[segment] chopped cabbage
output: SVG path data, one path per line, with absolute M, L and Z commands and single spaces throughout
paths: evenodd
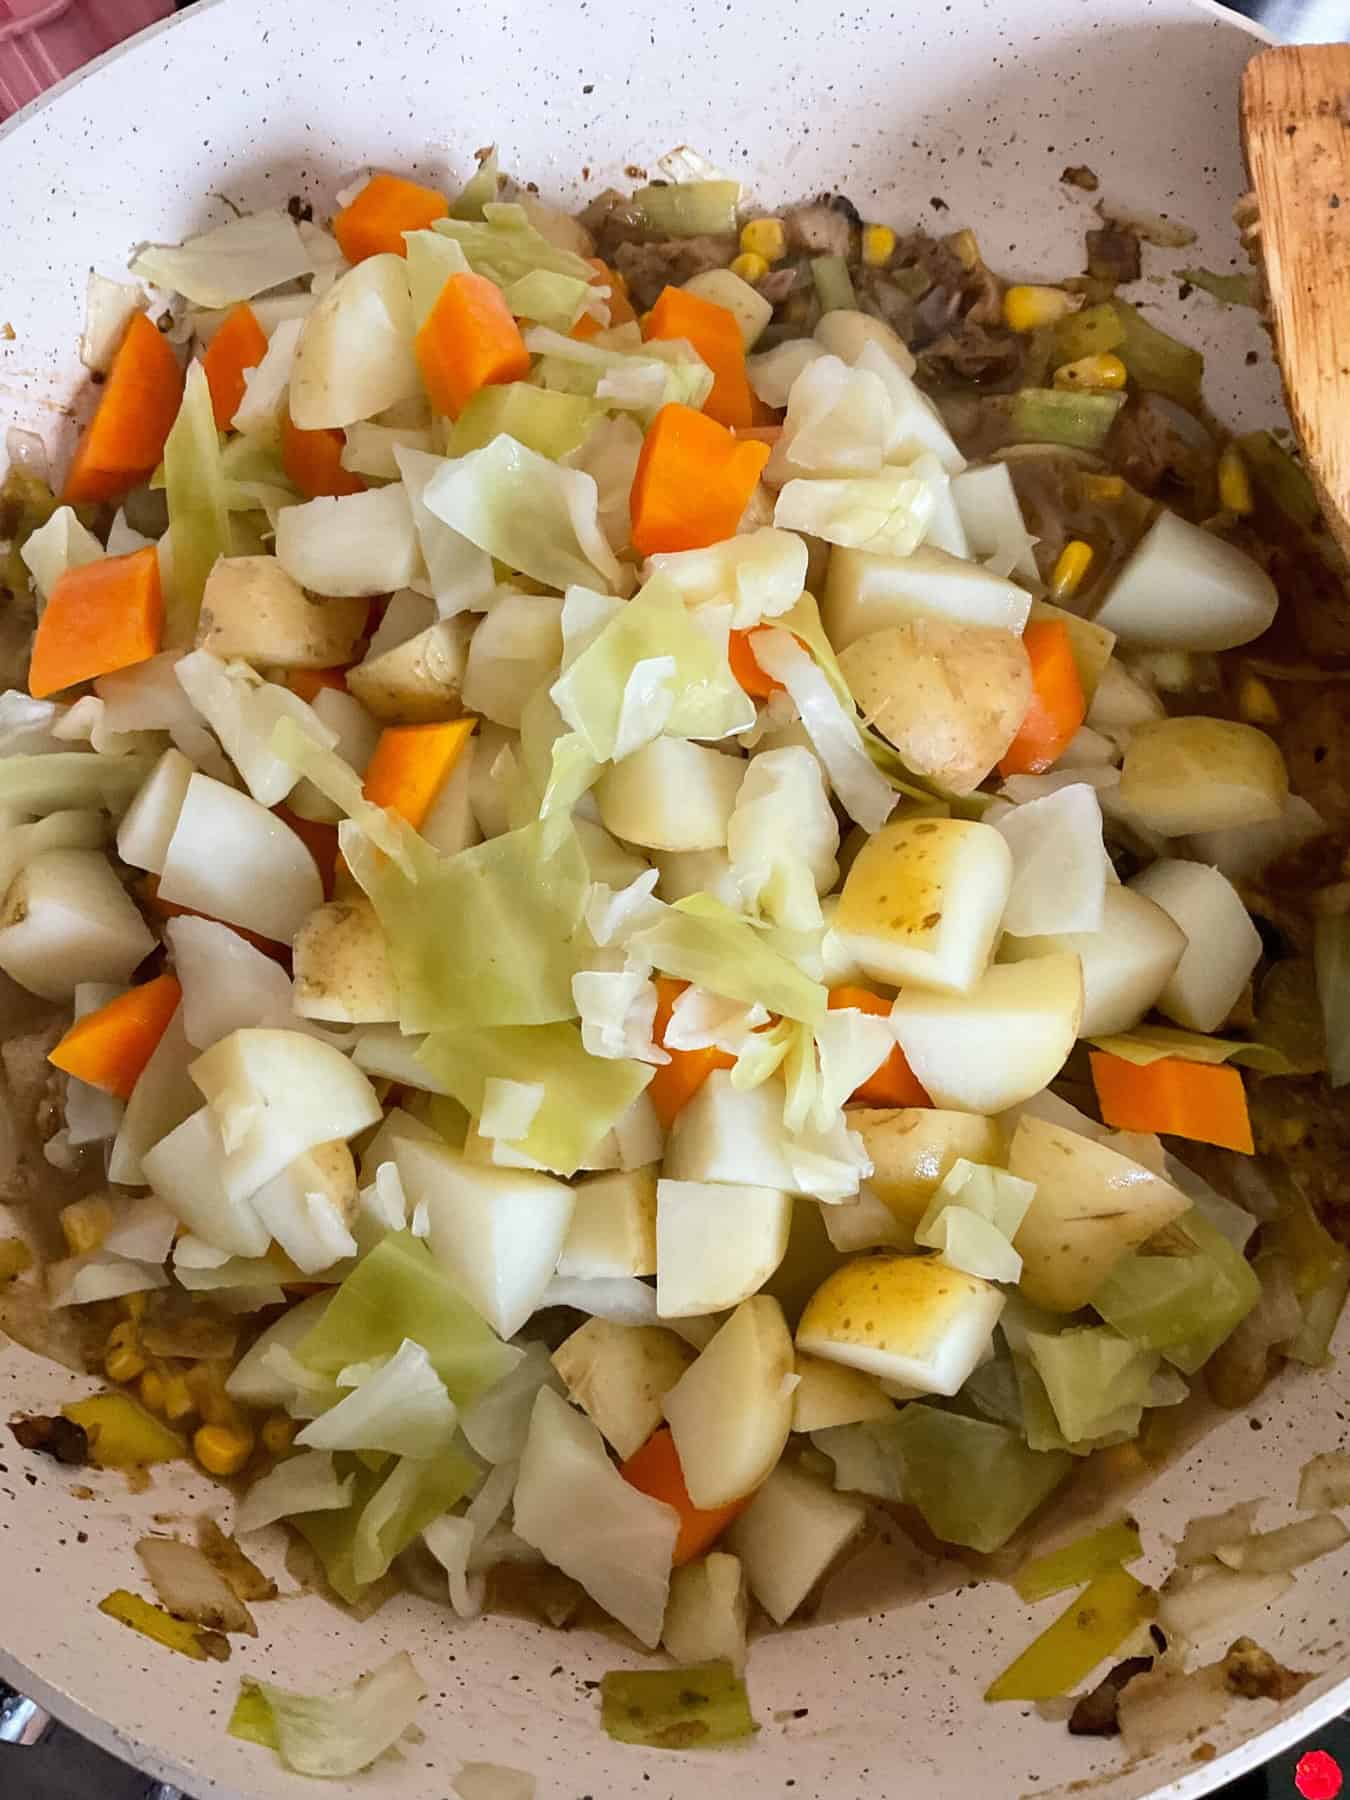
M 793 700 L 816 753 L 825 768 L 834 791 L 847 811 L 869 834 L 878 830 L 894 808 L 894 791 L 869 754 L 853 707 L 843 703 L 825 671 L 797 642 L 794 634 L 780 626 L 767 628 L 754 639 L 754 653 L 764 671 L 782 684 Z
M 207 577 L 218 558 L 229 555 L 232 550 L 224 471 L 209 387 L 201 363 L 194 363 L 188 370 L 181 407 L 164 447 L 165 490 L 173 549 L 166 601 L 165 639 L 171 644 L 189 644 L 194 636 Z
M 815 1025 L 826 1011 L 826 991 L 820 983 L 810 979 L 768 943 L 753 925 L 710 896 L 699 894 L 674 903 L 656 925 L 636 932 L 628 947 L 667 975 L 684 979 L 725 998 L 763 1006 L 784 1017 Z
M 523 1345 L 523 1353 L 517 1365 L 461 1415 L 460 1426 L 472 1450 L 490 1465 L 516 1464 L 524 1451 L 536 1394 L 545 1386 L 562 1395 L 565 1386 L 553 1366 L 548 1348 L 538 1341 Z
M 400 256 L 383 252 L 366 258 L 340 277 L 305 318 L 291 375 L 288 403 L 293 422 L 302 430 L 340 428 L 385 413 L 390 408 L 424 394 L 414 350 L 414 326 L 406 261 Z
M 275 548 L 278 561 L 296 581 L 316 594 L 341 597 L 383 594 L 408 587 L 421 573 L 420 550 L 407 490 L 399 483 L 337 498 L 320 498 L 285 508 L 278 517 Z
M 85 320 L 79 348 L 81 362 L 93 373 L 106 373 L 134 315 L 147 309 L 147 298 L 141 287 L 112 280 L 91 269 L 87 280 Z
M 1021 1274 L 1022 1260 L 1012 1243 L 1036 1192 L 1033 1184 L 1000 1170 L 957 1158 L 943 1179 L 915 1231 L 916 1244 L 937 1250 L 947 1265 L 990 1280 L 1016 1282 Z
M 592 966 L 573 976 L 573 995 L 579 1015 L 583 1047 L 589 1055 L 612 1060 L 631 1059 L 658 1065 L 670 1062 L 669 1054 L 653 1042 L 658 997 L 646 964 L 628 965 L 620 953 L 608 953 L 614 966 L 597 967 L 600 957 L 592 959 Z M 508 1135 L 523 1139 L 525 1129 Z
M 424 1348 L 406 1337 L 391 1358 L 371 1368 L 352 1367 L 339 1373 L 338 1384 L 353 1391 L 301 1431 L 295 1442 L 310 1449 L 382 1451 L 419 1460 L 435 1457 L 447 1450 L 455 1434 L 457 1411 Z
M 201 307 L 224 308 L 311 273 L 310 255 L 293 219 L 284 210 L 274 209 L 235 218 L 178 246 L 145 245 L 130 264 L 131 274 L 158 287 L 177 293 Z
M 1145 1404 L 1149 1404 L 1153 1380 L 1158 1367 L 1158 1353 L 1135 1344 L 1106 1325 L 1053 1332 L 1027 1331 L 1024 1337 L 1024 1352 L 1043 1384 L 1066 1445 L 1073 1447 L 1119 1433 L 1136 1434 Z
M 1211 1222 L 1198 1201 L 1183 1218 L 1170 1226 L 1167 1254 L 1148 1254 L 1146 1249 L 1129 1252 L 1117 1261 L 1092 1298 L 1093 1309 L 1116 1330 L 1135 1343 L 1156 1351 L 1186 1375 L 1196 1372 L 1255 1306 L 1261 1296 L 1261 1280 L 1240 1250 Z
M 294 1024 L 291 981 L 282 967 L 228 927 L 209 919 L 186 916 L 168 920 L 164 930 L 172 951 L 175 972 L 183 990 L 182 1021 L 188 1043 L 202 1051 L 239 1028 L 262 1026 L 283 1028 Z
M 281 321 L 272 333 L 262 362 L 244 372 L 245 394 L 230 422 L 233 431 L 244 434 L 250 445 L 274 446 L 279 439 L 281 410 L 287 396 L 303 324 L 301 318 Z M 236 469 L 232 473 L 238 482 L 250 479 Z M 289 487 L 288 482 L 274 483 L 278 488 Z
M 773 518 L 776 526 L 817 536 L 830 543 L 892 556 L 906 556 L 918 547 L 935 515 L 936 497 L 932 483 L 902 468 L 886 468 L 874 475 L 852 478 L 792 479 L 780 491 Z
M 331 1696 L 304 1697 L 265 1683 L 248 1680 L 241 1691 L 240 1703 L 254 1695 L 264 1704 L 278 1756 L 287 1768 L 302 1775 L 341 1779 L 365 1770 L 398 1742 L 414 1722 L 428 1689 L 406 1652 L 401 1652 L 372 1672 Z
M 80 752 L 53 752 L 0 756 L 0 805 L 21 813 L 44 815 L 49 813 L 101 807 L 120 818 L 157 760 L 149 753 L 139 752 L 119 758 Z
M 778 486 L 798 474 L 844 477 L 874 475 L 881 470 L 891 434 L 891 411 L 886 387 L 880 376 L 862 368 L 852 368 L 836 356 L 826 355 L 809 360 L 791 385 L 782 435 L 766 468 L 766 479 Z
M 804 933 L 822 926 L 819 895 L 828 892 L 838 879 L 838 828 L 816 757 L 802 747 L 789 747 L 754 755 L 749 762 L 728 824 L 727 843 L 731 871 L 744 911 L 761 922 Z
M 525 335 L 526 348 L 539 358 L 533 376 L 544 388 L 594 398 L 608 408 L 633 412 L 645 426 L 665 404 L 678 403 L 701 409 L 712 389 L 713 374 L 687 341 L 652 341 L 632 350 L 609 343 L 579 341 L 542 328 L 530 329 Z
M 420 330 L 435 307 L 447 282 L 453 275 L 469 271 L 470 265 L 463 251 L 455 240 L 428 228 L 404 232 L 406 270 L 415 327 Z
M 325 725 L 311 706 L 288 688 L 262 679 L 247 663 L 236 659 L 227 663 L 203 649 L 180 658 L 174 671 L 185 693 L 216 734 L 253 798 L 270 809 L 286 798 L 298 778 L 298 770 L 272 750 L 272 738 L 280 718 L 288 717 L 324 750 L 333 750 L 338 734 Z
M 430 229 L 458 243 L 472 271 L 486 277 L 507 291 L 531 275 L 546 274 L 566 278 L 588 288 L 595 271 L 583 258 L 554 244 L 532 225 L 524 207 L 518 204 L 502 204 L 489 200 L 482 208 L 482 221 L 457 216 L 436 221 Z M 560 328 L 568 331 L 579 315 L 580 308 Z M 513 305 L 518 316 L 539 317 L 534 313 Z
M 743 631 L 785 612 L 798 603 L 806 583 L 808 558 L 806 545 L 798 535 L 764 526 L 702 549 L 654 555 L 645 567 L 648 578 L 658 576 L 675 587 L 689 606 L 732 604 L 730 628 Z
M 253 1483 L 238 1503 L 234 1523 L 235 1532 L 240 1535 L 262 1529 L 280 1519 L 294 1515 L 345 1508 L 352 1498 L 353 1477 L 339 1478 L 331 1454 L 313 1451 L 283 1461 Z
M 896 1427 L 904 1469 L 906 1499 L 919 1510 L 930 1530 L 942 1541 L 989 1553 L 999 1548 L 1068 1475 L 1073 1459 L 1064 1452 L 1039 1453 L 1029 1449 L 1017 1432 L 988 1421 L 968 1418 L 927 1404 L 911 1403 L 903 1409 Z
M 381 1578 L 400 1554 L 421 1535 L 426 1526 L 458 1503 L 476 1483 L 481 1473 L 479 1466 L 463 1449 L 453 1445 L 427 1461 L 404 1456 L 391 1467 L 378 1488 L 365 1503 L 355 1521 L 351 1539 L 351 1570 L 354 1581 L 363 1587 Z
M 58 579 L 69 569 L 83 566 L 104 556 L 104 547 L 80 521 L 71 507 L 59 506 L 45 523 L 27 537 L 18 554 L 32 576 L 39 600 L 39 606 L 48 599 Z
M 616 553 L 626 550 L 631 544 L 631 520 L 630 497 L 643 442 L 643 432 L 632 419 L 622 416 L 604 416 L 596 422 L 582 443 L 560 459 L 568 466 L 588 474 L 597 483 L 599 526 Z
M 441 619 L 486 608 L 496 589 L 491 556 L 436 516 L 423 501 L 427 487 L 446 466 L 445 459 L 413 448 L 396 447 L 392 453 L 407 493 L 426 574 L 426 587 Z

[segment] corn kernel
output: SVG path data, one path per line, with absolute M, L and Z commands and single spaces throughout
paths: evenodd
M 121 1308 L 126 1318 L 134 1322 L 140 1322 L 144 1317 L 147 1309 L 149 1296 L 146 1292 L 142 1291 L 122 1297 L 120 1302 Z
M 166 1391 L 165 1379 L 156 1369 L 148 1368 L 140 1378 L 139 1395 L 142 1404 L 151 1412 L 160 1413 L 164 1410 Z
M 1229 444 L 1222 453 L 1218 466 L 1219 501 L 1225 511 L 1240 516 L 1252 513 L 1254 503 L 1250 480 L 1244 459 L 1235 445 Z
M 114 1327 L 107 1340 L 104 1362 L 105 1370 L 110 1380 L 121 1383 L 136 1381 L 147 1368 L 146 1360 L 139 1347 L 133 1322 L 126 1321 Z
M 254 1446 L 251 1432 L 207 1424 L 199 1428 L 193 1437 L 193 1450 L 198 1461 L 207 1472 L 222 1477 L 237 1474 L 249 1460 Z
M 1085 500 L 1100 502 L 1112 502 L 1120 500 L 1125 495 L 1126 485 L 1123 478 L 1117 475 L 1084 474 L 1080 477 L 1081 491 Z
M 896 247 L 896 234 L 891 228 L 880 224 L 870 224 L 863 228 L 861 239 L 862 260 L 868 265 L 874 267 L 885 267 L 890 261 Z
M 164 1394 L 164 1412 L 171 1422 L 181 1422 L 195 1413 L 196 1405 L 193 1395 L 184 1376 L 176 1373 L 165 1377 Z
M 741 251 L 762 257 L 768 264 L 781 260 L 786 253 L 786 232 L 782 220 L 774 217 L 763 217 L 747 222 L 741 229 L 739 243 Z
M 963 228 L 945 237 L 943 241 L 967 271 L 974 271 L 980 264 L 982 259 L 975 233 L 968 228 Z
M 730 264 L 731 272 L 752 286 L 762 280 L 769 273 L 769 262 L 761 255 L 754 252 L 741 252 Z
M 1080 585 L 1093 559 L 1092 546 L 1082 540 L 1073 540 L 1066 544 L 1055 564 L 1051 579 L 1051 591 L 1055 600 L 1062 600 L 1074 594 Z
M 1060 366 L 1054 371 L 1053 382 L 1054 388 L 1084 391 L 1116 391 L 1125 387 L 1127 379 L 1127 368 L 1118 356 L 1108 352 L 1085 356 Z
M 206 1424 L 230 1429 L 239 1429 L 243 1423 L 237 1406 L 224 1390 L 224 1376 L 220 1366 L 209 1362 L 199 1362 L 189 1369 L 185 1379 L 197 1409 Z
M 283 1414 L 275 1414 L 268 1417 L 261 1427 L 261 1440 L 264 1448 L 272 1455 L 279 1456 L 289 1450 L 297 1431 L 297 1423 Z
M 95 1195 L 73 1202 L 62 1209 L 59 1216 L 62 1232 L 71 1255 L 84 1255 L 98 1250 L 111 1229 L 113 1222 L 112 1208 L 106 1196 Z
M 1249 676 L 1243 681 L 1239 696 L 1239 710 L 1243 719 L 1257 726 L 1273 726 L 1280 722 L 1281 714 L 1279 706 L 1269 685 L 1259 677 Z
M 1003 298 L 1003 313 L 1006 324 L 1015 331 L 1028 332 L 1056 322 L 1075 308 L 1075 298 L 1061 288 L 1020 284 L 1008 287 Z

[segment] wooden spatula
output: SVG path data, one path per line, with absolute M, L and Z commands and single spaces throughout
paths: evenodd
M 1237 213 L 1249 249 L 1264 264 L 1269 320 L 1284 381 L 1288 408 L 1326 519 L 1341 548 L 1350 556 L 1350 45 L 1281 46 L 1260 53 L 1245 68 L 1240 125 L 1255 200 Z

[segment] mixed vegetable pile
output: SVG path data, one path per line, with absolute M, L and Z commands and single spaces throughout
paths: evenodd
M 1138 270 L 1138 240 L 1118 221 L 1090 234 L 1089 274 L 1054 287 L 1006 286 L 966 230 L 941 239 L 864 224 L 843 198 L 746 218 L 739 186 L 678 151 L 654 183 L 569 219 L 483 165 L 458 198 L 385 174 L 357 183 L 326 230 L 298 202 L 135 257 L 135 286 L 91 276 L 83 357 L 101 385 L 58 497 L 22 433 L 3 497 L 13 686 L 0 696 L 0 970 L 49 1007 L 4 1049 L 16 1119 L 6 1198 L 34 1203 L 0 1253 L 0 1326 L 32 1338 L 35 1298 L 93 1332 L 112 1389 L 22 1430 L 66 1460 L 137 1467 L 191 1453 L 211 1474 L 242 1477 L 234 1534 L 291 1524 L 344 1602 L 372 1606 L 401 1574 L 474 1615 L 515 1565 L 560 1618 L 584 1599 L 691 1669 L 645 1713 L 641 1677 L 615 1677 L 604 1710 L 615 1736 L 692 1743 L 751 1729 L 740 1681 L 749 1604 L 784 1625 L 889 1503 L 926 1544 L 995 1553 L 1097 1453 L 1140 1468 L 1164 1455 L 1194 1386 L 1243 1405 L 1283 1359 L 1323 1364 L 1350 1275 L 1323 1173 L 1348 1136 L 1338 1085 L 1350 1079 L 1349 785 L 1332 631 L 1343 579 L 1297 465 L 1269 434 L 1231 443 L 1202 409 L 1200 359 L 1114 292 Z M 1153 1595 L 1123 1569 L 1139 1539 L 1120 1524 L 1030 1583 L 1036 1597 L 1088 1580 L 1075 1644 L 1008 1671 L 991 1698 L 1062 1693 L 1152 1617 Z M 249 1691 L 236 1725 L 274 1742 L 289 1698 Z M 143 1629 L 156 1608 L 123 1594 L 106 1608 Z M 66 1251 L 23 1273 L 57 1221 Z M 400 1717 L 382 1687 L 351 1715 Z M 1084 1665 L 1081 1619 L 1105 1619 Z

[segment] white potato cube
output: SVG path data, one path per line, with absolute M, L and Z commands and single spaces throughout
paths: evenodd
M 789 1378 L 795 1369 L 793 1344 L 778 1302 L 763 1294 L 743 1301 L 665 1398 L 664 1407 L 691 1502 L 700 1509 L 725 1505 L 756 1490 L 776 1464 L 790 1434 L 793 1405 Z
M 52 1001 L 70 1001 L 82 982 L 128 983 L 136 967 L 154 950 L 156 941 L 102 851 L 59 848 L 38 854 L 15 876 L 0 906 L 0 969 L 30 992 Z
M 232 1193 L 225 1180 L 226 1154 L 218 1123 L 209 1107 L 202 1107 L 141 1156 L 142 1174 L 154 1192 L 195 1237 L 231 1256 L 260 1257 L 268 1250 L 270 1234 L 247 1197 Z
M 1073 954 L 1080 959 L 1085 997 L 1079 1035 L 1087 1038 L 1130 1031 L 1157 1002 L 1187 948 L 1186 934 L 1152 898 L 1116 882 L 1104 890 L 1101 930 L 1089 932 L 1059 932 L 1037 936 L 1005 937 L 998 954 L 1001 962 L 1021 962 L 1053 954 Z
M 704 1557 L 673 1569 L 662 1638 L 663 1646 L 679 1665 L 691 1666 L 713 1661 L 727 1661 L 738 1674 L 745 1665 L 748 1606 L 746 1582 L 738 1557 L 713 1550 Z
M 398 994 L 389 960 L 387 940 L 370 901 L 357 892 L 348 899 L 331 901 L 316 909 L 296 935 L 293 946 L 294 1008 L 298 1016 L 340 1024 L 392 1023 L 398 1019 Z
M 1156 1001 L 1158 1008 L 1178 1024 L 1197 1032 L 1216 1032 L 1237 1003 L 1261 956 L 1261 939 L 1237 891 L 1219 871 L 1202 864 L 1162 858 L 1128 883 L 1129 889 L 1160 906 L 1186 936 L 1186 947 Z
M 732 875 L 730 859 L 724 848 L 710 850 L 679 852 L 653 850 L 652 861 L 660 872 L 655 895 L 670 904 L 695 893 L 706 893 L 738 911 L 740 907 L 739 889 Z
M 793 1431 L 807 1433 L 866 1420 L 892 1417 L 896 1409 L 871 1375 L 839 1363 L 825 1360 L 798 1349 L 796 1366 L 799 1382 L 794 1392 Z
M 663 1399 L 695 1359 L 695 1351 L 674 1332 L 660 1327 L 627 1325 L 592 1317 L 560 1345 L 551 1358 L 573 1401 L 581 1406 L 622 1460 L 632 1456 L 661 1424 Z
M 226 662 L 237 657 L 258 668 L 328 668 L 342 666 L 351 661 L 354 645 L 364 631 L 369 607 L 365 597 L 327 598 L 308 594 L 274 556 L 220 557 L 209 573 L 203 594 L 195 645 Z
M 557 1268 L 558 1276 L 583 1278 L 651 1275 L 657 1269 L 657 1169 L 655 1165 L 626 1171 L 613 1171 L 581 1179 L 573 1185 L 574 1210 Z
M 165 858 L 159 892 L 162 899 L 288 945 L 323 898 L 322 883 L 312 855 L 292 829 L 254 799 L 200 773 L 192 775 Z
M 711 851 L 726 846 L 727 829 L 746 766 L 743 758 L 680 739 L 661 737 L 606 769 L 595 789 L 602 822 L 611 833 L 628 843 L 664 851 Z
M 1144 827 L 1165 837 L 1223 830 L 1278 820 L 1288 796 L 1288 775 L 1280 749 L 1271 737 L 1251 725 L 1205 716 L 1166 718 L 1136 727 L 1125 747 L 1119 790 L 1120 802 Z
M 1273 621 L 1279 604 L 1275 586 L 1263 569 L 1244 552 L 1164 507 L 1117 573 L 1096 613 L 1097 621 L 1134 647 L 1214 652 L 1242 645 L 1261 635 Z
M 730 312 L 738 324 L 744 349 L 750 351 L 772 317 L 773 307 L 756 289 L 728 268 L 716 268 L 697 274 L 684 283 L 685 288 L 699 297 Z
M 130 867 L 142 869 L 158 875 L 163 873 L 166 855 L 194 772 L 192 762 L 173 747 L 166 749 L 133 799 L 119 826 L 116 839 L 118 854 Z
M 1021 633 L 1032 605 L 1027 589 L 981 566 L 928 544 L 904 558 L 884 556 L 838 546 L 832 547 L 820 618 L 836 651 L 870 634 L 915 618 L 936 618 L 959 624 L 990 626 Z
M 995 1284 L 947 1266 L 935 1256 L 870 1257 L 851 1262 L 829 1276 L 806 1306 L 795 1335 L 798 1349 L 921 1392 L 955 1395 L 985 1354 L 1006 1301 Z
M 866 1185 L 872 1196 L 888 1210 L 899 1231 L 895 1237 L 876 1240 L 913 1248 L 913 1234 L 941 1183 L 958 1159 L 988 1165 L 1002 1162 L 1003 1142 L 997 1123 L 976 1113 L 935 1108 L 855 1109 L 849 1112 L 849 1124 L 861 1134 L 874 1170 Z
M 657 1307 L 661 1317 L 689 1317 L 727 1310 L 758 1291 L 776 1270 L 787 1248 L 793 1201 L 785 1191 L 765 1187 L 661 1179 L 657 1188 Z
M 728 1532 L 724 1543 L 740 1560 L 752 1595 L 779 1626 L 793 1615 L 865 1525 L 867 1505 L 857 1497 L 836 1492 L 830 1484 L 794 1465 L 784 1464 L 775 1469 Z
M 481 715 L 508 729 L 520 730 L 522 706 L 557 669 L 562 658 L 561 598 L 499 590 L 488 613 L 478 623 L 469 643 L 462 693 L 464 709 Z

